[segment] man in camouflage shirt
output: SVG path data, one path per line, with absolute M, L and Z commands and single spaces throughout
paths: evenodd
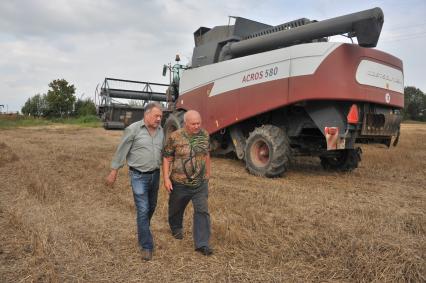
M 184 114 L 184 127 L 172 133 L 167 141 L 163 151 L 163 166 L 164 186 L 170 194 L 169 201 L 169 223 L 173 236 L 177 239 L 183 239 L 183 217 L 185 209 L 190 200 L 192 200 L 194 210 L 193 221 L 193 236 L 195 244 L 195 250 L 204 255 L 211 255 L 213 250 L 209 247 L 210 229 L 210 216 L 208 210 L 208 181 L 210 173 L 209 136 L 207 132 L 201 128 L 201 118 L 199 113 L 193 110 L 190 110 Z

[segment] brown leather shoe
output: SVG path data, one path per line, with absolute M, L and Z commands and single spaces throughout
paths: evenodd
M 144 249 L 141 250 L 142 255 L 142 259 L 146 261 L 150 261 L 152 259 L 153 255 L 153 254 L 152 250 Z

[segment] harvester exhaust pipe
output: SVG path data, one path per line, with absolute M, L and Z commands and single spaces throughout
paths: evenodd
M 351 38 L 357 36 L 358 44 L 363 47 L 375 47 L 378 41 L 384 20 L 384 16 L 382 10 L 378 7 L 367 10 L 308 24 L 290 29 L 280 31 L 236 42 L 229 42 L 223 48 L 220 54 L 219 61 L 229 60 L 230 59 L 267 51 L 292 45 L 305 42 L 309 42 L 313 40 L 336 35 L 348 33 Z

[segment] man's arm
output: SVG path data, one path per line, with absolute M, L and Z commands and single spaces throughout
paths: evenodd
M 171 134 L 165 143 L 163 150 L 163 166 L 162 164 L 163 174 L 164 186 L 169 193 L 173 190 L 172 184 L 170 178 L 170 171 L 171 165 L 174 159 L 175 152 L 175 148 L 173 139 L 174 133 Z
M 133 134 L 130 128 L 128 126 L 124 132 L 123 136 L 120 143 L 117 147 L 117 149 L 114 155 L 111 166 L 111 170 L 109 174 L 106 178 L 106 184 L 110 186 L 112 186 L 115 182 L 117 178 L 118 174 L 118 170 L 124 166 L 127 155 L 130 150 L 131 147 L 133 142 Z
M 118 169 L 112 169 L 110 173 L 106 178 L 106 184 L 110 186 L 111 186 L 115 183 L 118 173 Z
M 170 192 L 173 190 L 172 184 L 170 178 L 170 166 L 172 158 L 168 157 L 163 157 L 163 166 L 162 164 L 163 169 L 163 173 L 164 185 L 167 191 Z
M 207 131 L 205 129 L 204 132 L 207 137 L 207 142 L 208 140 L 207 147 L 207 151 L 205 163 L 206 174 L 205 177 L 208 180 L 210 178 L 211 172 L 211 167 L 210 150 L 211 149 L 210 146 L 211 146 L 210 141 L 210 137 Z
M 211 168 L 211 162 L 210 155 L 211 154 L 207 153 L 205 164 L 206 168 L 206 179 L 209 179 L 210 178 Z

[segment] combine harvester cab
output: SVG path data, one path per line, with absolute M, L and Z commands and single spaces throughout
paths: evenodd
M 204 126 L 211 135 L 212 152 L 216 154 L 227 154 L 233 151 L 238 158 L 244 160 L 249 173 L 261 176 L 276 177 L 284 173 L 292 157 L 298 155 L 318 156 L 325 169 L 348 171 L 356 168 L 361 158 L 361 151 L 358 145 L 362 143 L 397 144 L 404 100 L 403 69 L 401 60 L 389 54 L 373 49 L 377 44 L 383 23 L 383 14 L 380 8 L 363 11 L 319 22 L 302 19 L 276 26 L 272 26 L 237 17 L 234 25 L 220 26 L 211 29 L 202 27 L 194 33 L 195 45 L 191 67 L 182 71 L 177 85 L 179 95 L 175 104 L 175 111 L 168 116 L 164 126 L 167 135 L 181 126 L 183 113 L 191 108 L 201 112 Z M 357 44 L 328 42 L 327 37 L 342 34 L 357 38 Z

